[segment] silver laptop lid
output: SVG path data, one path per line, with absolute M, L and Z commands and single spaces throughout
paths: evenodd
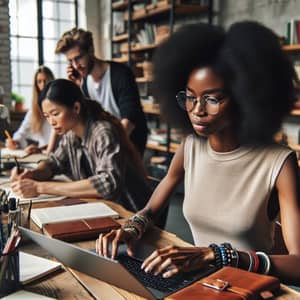
M 65 265 L 111 284 L 123 289 L 134 293 L 148 299 L 156 299 L 152 293 L 147 289 L 129 272 L 117 261 L 109 258 L 102 257 L 97 254 L 68 243 L 43 235 L 22 227 L 19 227 L 20 232 L 25 236 L 29 237 L 32 240 L 47 251 Z

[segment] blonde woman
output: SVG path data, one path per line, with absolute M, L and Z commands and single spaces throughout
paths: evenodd
M 44 88 L 48 82 L 54 80 L 54 76 L 52 72 L 48 67 L 44 66 L 40 66 L 35 73 L 34 77 L 33 92 L 32 101 L 32 105 L 29 111 L 27 112 L 25 117 L 18 130 L 14 133 L 12 141 L 6 140 L 6 146 L 11 149 L 18 149 L 16 148 L 24 149 L 28 154 L 40 152 L 42 148 L 46 149 L 48 144 L 53 148 L 52 141 L 55 140 L 55 134 L 51 132 L 51 127 L 46 120 L 43 115 L 39 107 L 38 102 L 38 98 L 41 92 Z M 53 149 L 47 149 L 49 152 Z

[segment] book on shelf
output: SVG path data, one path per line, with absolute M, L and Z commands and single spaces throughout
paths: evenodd
M 291 19 L 288 23 L 287 21 L 286 30 L 286 36 L 287 44 L 292 45 L 299 44 L 300 42 L 300 20 L 295 19 Z
M 41 278 L 47 275 L 60 269 L 61 269 L 61 263 L 47 259 L 20 251 L 19 253 L 20 275 L 20 282 L 24 285 Z
M 32 209 L 31 214 L 31 218 L 34 223 L 40 228 L 41 228 L 46 224 L 61 222 L 81 220 L 96 218 L 110 217 L 114 218 L 118 218 L 119 214 L 107 205 L 103 203 L 99 202 L 93 203 L 86 203 L 73 205 L 53 207 L 40 208 Z

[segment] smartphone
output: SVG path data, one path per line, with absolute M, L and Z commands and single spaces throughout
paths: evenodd
M 72 65 L 71 63 L 70 66 L 72 69 L 72 76 L 75 78 L 80 78 L 80 74 L 79 73 Z

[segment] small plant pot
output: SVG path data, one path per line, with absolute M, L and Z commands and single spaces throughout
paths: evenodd
M 24 110 L 23 107 L 23 103 L 21 102 L 16 102 L 14 106 L 16 112 L 22 112 Z

